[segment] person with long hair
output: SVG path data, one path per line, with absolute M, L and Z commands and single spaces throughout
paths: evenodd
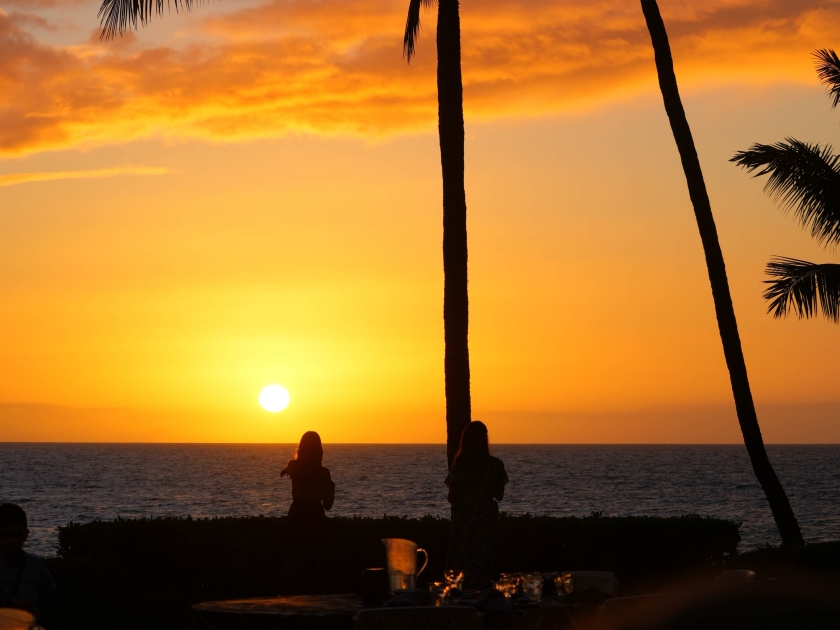
M 490 453 L 487 427 L 481 421 L 472 421 L 463 429 L 459 448 L 445 482 L 448 487 L 448 500 L 451 505 L 451 534 L 447 560 L 447 568 L 464 573 L 464 587 L 470 589 L 489 587 L 493 574 L 493 538 L 499 513 L 497 501 L 502 501 L 508 478 L 502 461 Z
M 287 545 L 288 575 L 290 579 L 297 580 L 299 589 L 309 590 L 315 586 L 312 582 L 316 574 L 318 555 L 324 543 L 326 534 L 326 511 L 330 510 L 334 502 L 335 494 L 335 485 L 331 478 L 329 469 L 322 465 L 323 449 L 319 433 L 309 430 L 302 437 L 294 457 L 280 472 L 281 478 L 288 475 L 292 482 L 292 502 L 288 512 L 286 541 Z

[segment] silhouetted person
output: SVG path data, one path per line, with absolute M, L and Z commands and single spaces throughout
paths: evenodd
M 287 560 L 289 564 L 288 578 L 294 576 L 298 581 L 294 588 L 307 590 L 315 587 L 314 581 L 319 553 L 325 541 L 326 519 L 325 510 L 330 510 L 334 502 L 335 488 L 328 469 L 322 465 L 323 451 L 320 435 L 313 431 L 309 431 L 302 436 L 296 454 L 281 472 L 281 478 L 287 474 L 292 480 L 292 503 L 288 512 L 287 531 Z
M 10 503 L 1 503 L 0 508 L 0 607 L 9 607 L 25 610 L 33 614 L 37 619 L 40 615 L 40 606 L 46 597 L 55 591 L 55 584 L 51 575 L 40 558 L 22 550 L 29 533 L 26 513 L 20 506 Z
M 502 461 L 490 454 L 487 428 L 481 421 L 472 421 L 463 430 L 459 448 L 445 482 L 449 488 L 448 500 L 451 504 L 451 535 L 446 568 L 464 572 L 464 587 L 469 589 L 489 587 L 493 570 L 492 548 L 494 532 L 499 513 L 497 501 L 502 500 L 508 478 Z

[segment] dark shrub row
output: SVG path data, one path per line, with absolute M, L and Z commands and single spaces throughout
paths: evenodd
M 48 561 L 60 589 L 51 624 L 54 628 L 92 626 L 128 627 L 184 625 L 190 604 L 215 599 L 277 595 L 295 588 L 284 577 L 284 517 L 256 517 L 201 519 L 158 518 L 72 524 L 59 528 L 58 557 Z M 644 517 L 513 517 L 503 515 L 499 523 L 496 548 L 496 566 L 499 571 L 613 570 L 623 583 L 693 569 L 722 566 L 728 555 L 735 553 L 740 540 L 737 522 L 694 516 L 666 518 Z M 430 552 L 429 570 L 420 578 L 440 580 L 448 544 L 449 521 L 430 516 L 418 519 L 398 518 L 328 518 L 328 539 L 320 569 L 323 577 L 321 587 L 326 593 L 355 591 L 363 568 L 384 565 L 384 549 L 379 539 L 390 536 L 412 539 Z

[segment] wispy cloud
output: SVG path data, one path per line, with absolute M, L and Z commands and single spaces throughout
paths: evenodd
M 24 183 L 76 179 L 93 179 L 123 176 L 154 175 L 163 175 L 176 172 L 164 167 L 155 167 L 139 165 L 123 165 L 118 167 L 73 171 L 34 172 L 22 173 L 0 174 L 0 187 L 10 186 Z
M 433 129 L 436 121 L 434 15 L 425 13 L 418 55 L 409 67 L 400 56 L 406 6 L 404 0 L 270 0 L 261 5 L 213 17 L 202 16 L 202 8 L 189 14 L 162 18 L 190 23 L 190 35 L 177 45 L 144 47 L 143 31 L 136 39 L 100 43 L 95 36 L 81 46 L 57 47 L 34 38 L 29 25 L 0 11 L 0 154 L 22 154 L 51 149 L 122 142 L 154 136 L 231 141 L 278 136 L 287 133 L 348 134 L 372 137 Z M 651 47 L 638 4 L 621 0 L 489 0 L 462 4 L 463 56 L 466 114 L 470 120 L 552 114 L 582 108 L 656 87 Z M 710 0 L 703 2 L 675 0 L 663 8 L 682 85 L 724 80 L 763 83 L 790 81 L 816 83 L 809 55 L 814 48 L 830 46 L 840 40 L 840 3 L 834 0 Z

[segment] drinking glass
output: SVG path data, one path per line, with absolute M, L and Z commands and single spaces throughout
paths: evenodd
M 434 606 L 444 606 L 448 604 L 450 588 L 449 585 L 443 582 L 434 582 L 429 585 L 431 600 L 431 604 Z
M 516 593 L 517 581 L 506 575 L 503 573 L 500 579 L 493 582 L 495 588 L 504 594 L 505 598 L 509 600 Z
M 522 580 L 523 589 L 526 596 L 533 601 L 538 601 L 541 599 L 543 582 L 543 576 L 539 573 L 528 573 L 523 575 Z
M 450 588 L 456 589 L 460 591 L 464 578 L 463 572 L 452 570 L 445 570 L 444 575 L 445 581 Z

